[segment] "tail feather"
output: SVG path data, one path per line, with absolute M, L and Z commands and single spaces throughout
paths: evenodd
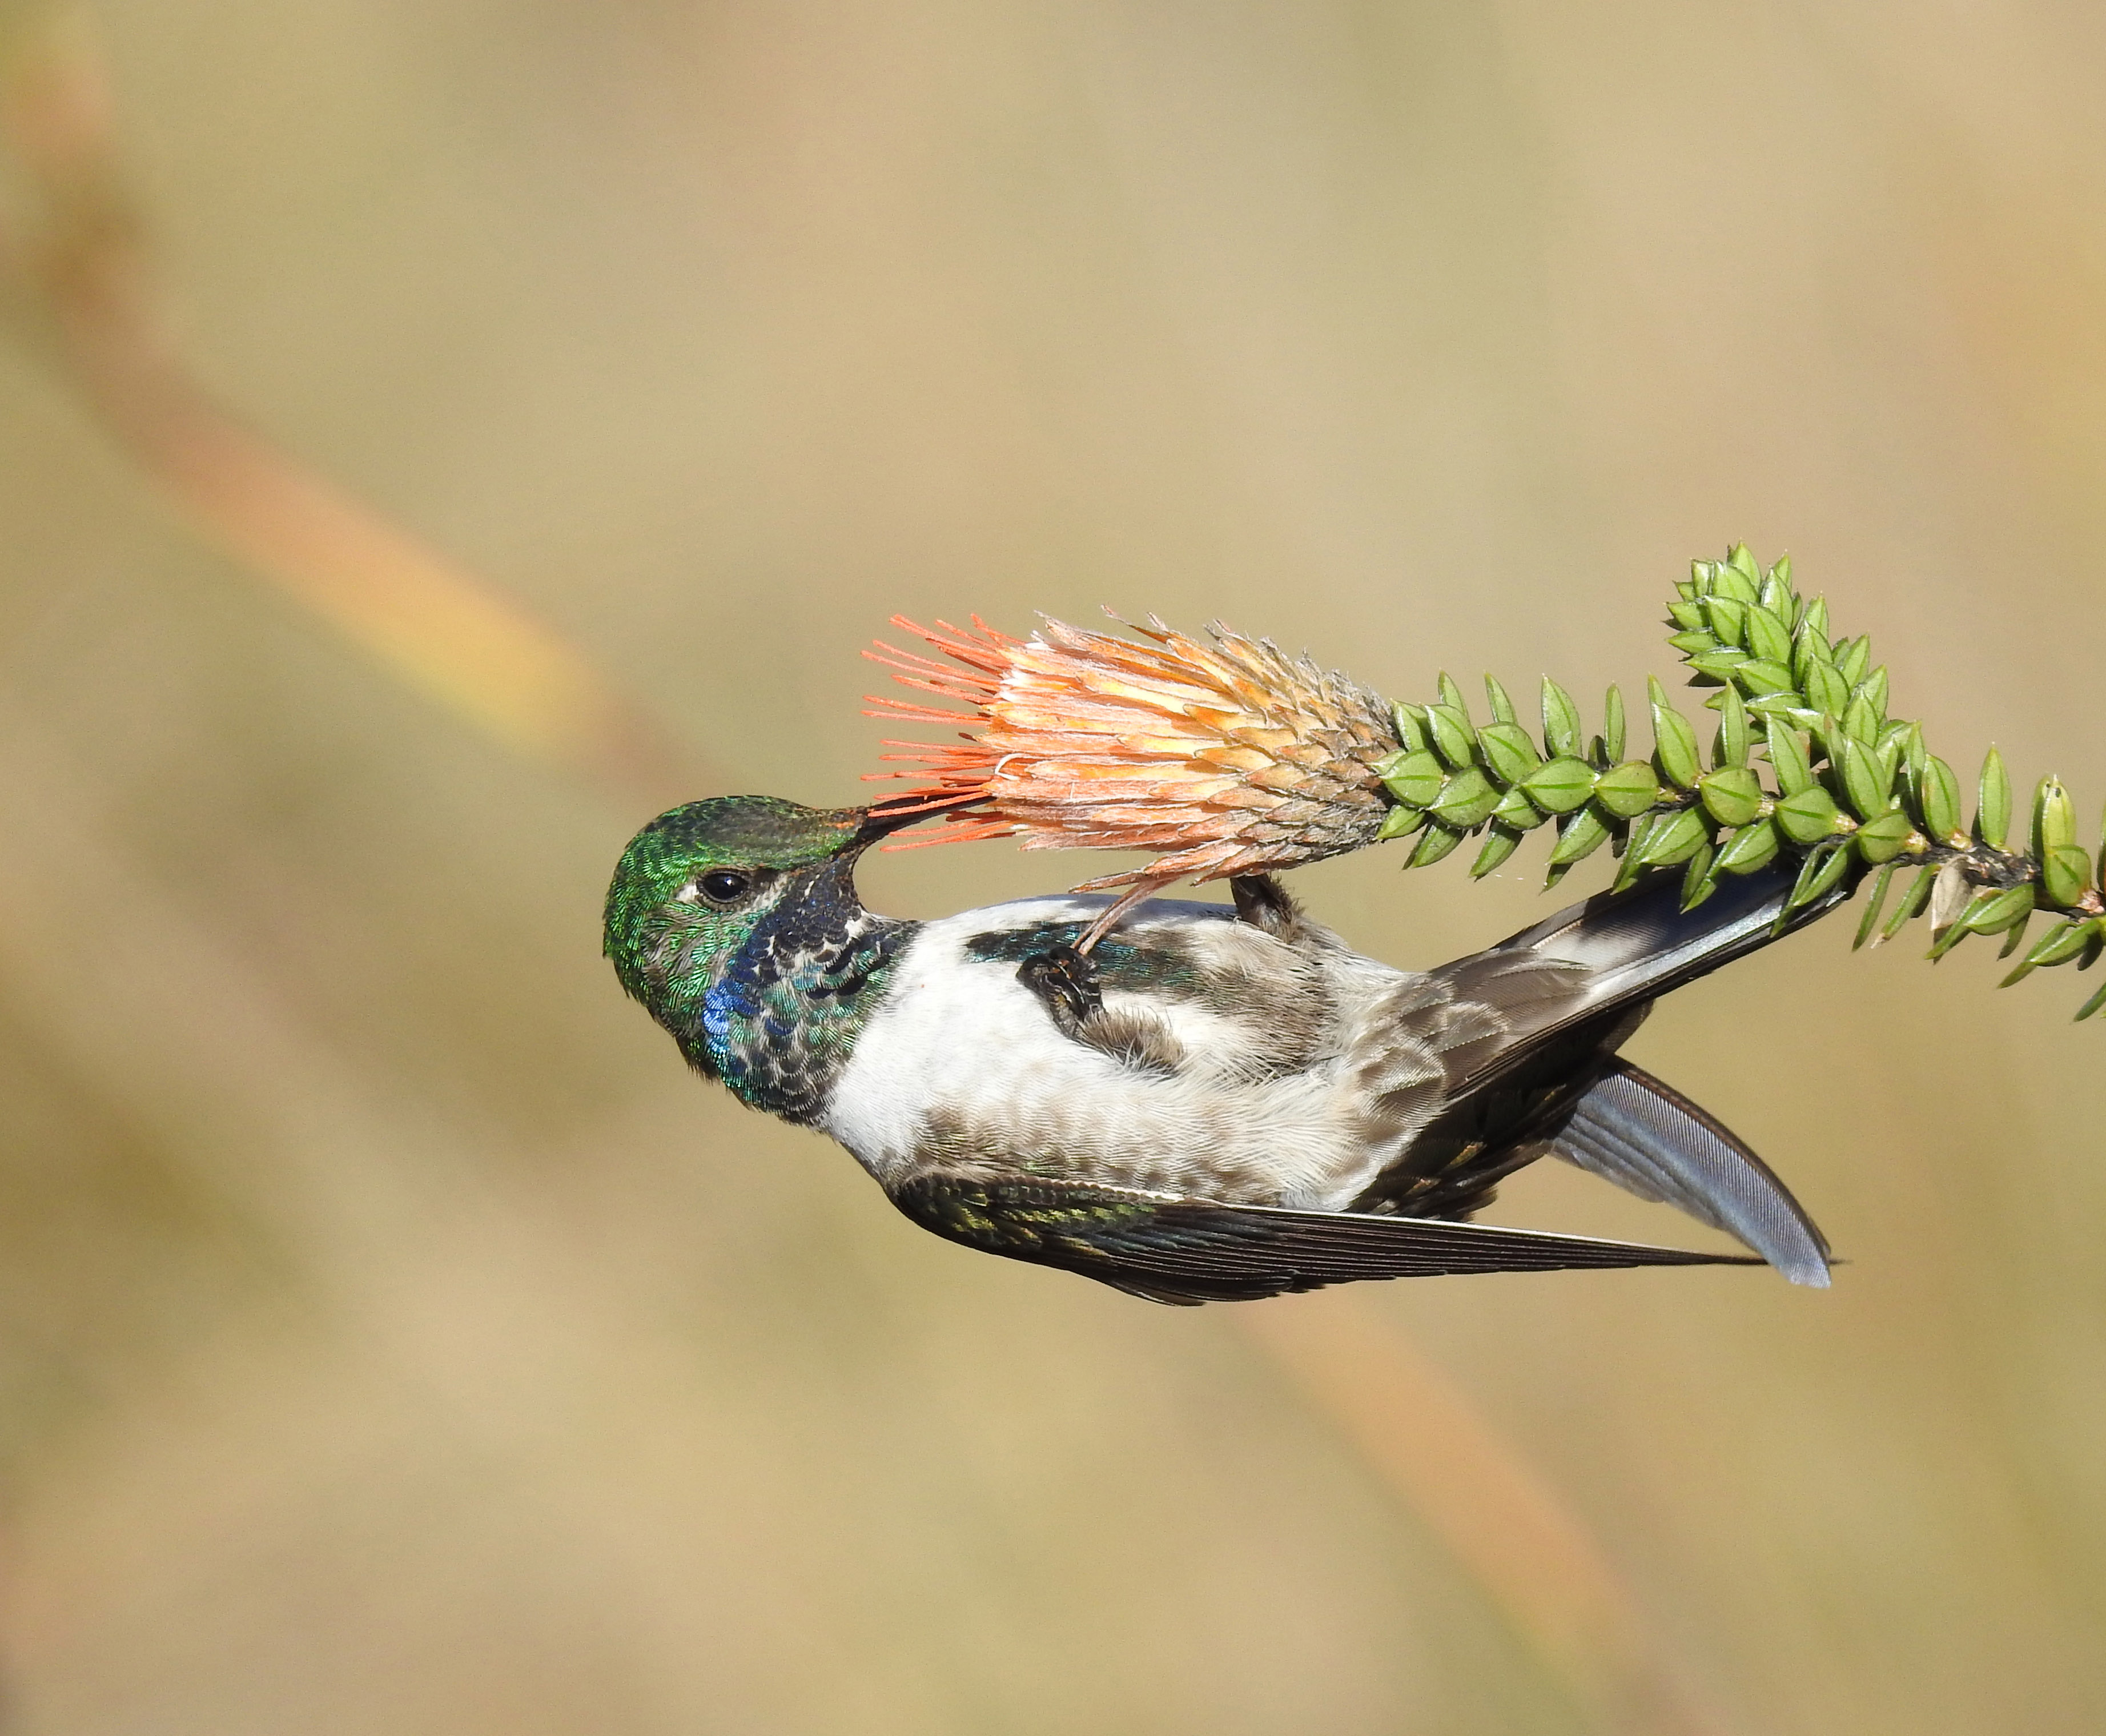
M 1618 1060 L 1583 1095 L 1549 1143 L 1554 1154 L 1645 1199 L 1673 1204 L 1696 1219 L 1735 1236 L 1795 1284 L 1827 1287 L 1830 1248 L 1821 1233 L 1784 1185 L 1751 1150 L 1708 1114 L 1643 1070 Z

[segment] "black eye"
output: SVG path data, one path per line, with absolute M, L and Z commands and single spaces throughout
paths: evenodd
M 744 872 L 731 870 L 715 870 L 700 876 L 697 883 L 703 895 L 713 904 L 728 904 L 736 901 L 748 890 L 751 884 L 751 877 Z

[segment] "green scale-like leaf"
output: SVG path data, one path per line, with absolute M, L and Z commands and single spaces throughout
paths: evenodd
M 1853 944 L 1853 950 L 1861 949 L 1871 941 L 1876 931 L 1891 881 L 1895 872 L 1895 865 L 1891 863 L 1881 868 L 1865 901 L 1865 907 Z
M 1630 819 L 1650 810 L 1660 800 L 1660 783 L 1651 765 L 1632 760 L 1602 772 L 1594 783 L 1594 797 L 1604 810 L 1618 819 Z
M 1733 671 L 1733 680 L 1751 701 L 1796 693 L 1790 671 L 1786 666 L 1763 659 L 1750 657 Z
M 1789 724 L 1773 716 L 1764 720 L 1766 748 L 1780 791 L 1788 796 L 1811 787 L 1813 781 L 1805 748 L 1796 729 Z
M 1961 810 L 1958 780 L 1951 766 L 1945 760 L 1933 756 L 1928 759 L 1916 781 L 1919 813 L 1927 833 L 1934 840 L 1945 841 L 1960 836 Z
M 1745 653 L 1732 648 L 1721 648 L 1693 653 L 1686 659 L 1692 668 L 1714 683 L 1725 683 L 1734 679 L 1742 666 L 1750 661 Z
M 1554 764 L 1557 760 L 1576 760 L 1584 750 L 1584 736 L 1577 707 L 1567 693 L 1548 675 L 1542 681 L 1541 700 L 1544 742 Z
M 1880 931 L 1881 941 L 1893 940 L 1907 923 L 1921 913 L 1929 902 L 1939 869 L 1936 864 L 1925 864 L 1898 904 L 1894 913 Z
M 1493 675 L 1488 673 L 1484 676 L 1488 706 L 1494 722 L 1502 724 L 1514 724 L 1517 720 L 1517 715 L 1510 698 L 1503 687 Z
M 1630 855 L 1643 867 L 1671 866 L 1683 862 L 1710 841 L 1706 821 L 1700 809 L 1686 809 L 1655 823 L 1647 832 L 1642 843 L 1634 842 Z
M 1686 862 L 1681 908 L 1686 911 L 1695 908 L 1716 890 L 1717 876 L 1714 871 L 1714 851 L 1708 843 L 1698 849 Z
M 1882 814 L 1862 825 L 1855 834 L 1854 843 L 1860 855 L 1868 864 L 1886 864 L 1901 854 L 1916 834 L 1908 815 L 1898 809 Z
M 1503 785 L 1512 786 L 1521 783 L 1543 760 L 1525 729 L 1510 720 L 1485 724 L 1476 733 L 1483 761 Z
M 1521 840 L 1518 833 L 1495 828 L 1490 834 L 1470 870 L 1472 877 L 1481 878 L 1490 873 L 1508 859 L 1518 847 Z
M 2001 754 L 1992 747 L 1986 756 L 1978 786 L 1977 831 L 1981 841 L 1992 850 L 2003 850 L 2007 838 L 2011 804 L 2011 789 Z
M 1472 765 L 1456 773 L 1429 810 L 1436 820 L 1459 832 L 1467 832 L 1489 819 L 1502 795 L 1481 769 Z
M 1462 842 L 1463 833 L 1433 822 L 1429 819 L 1425 829 L 1406 866 L 1413 868 L 1427 866 L 1442 859 Z
M 1589 808 L 1575 814 L 1562 828 L 1558 842 L 1553 849 L 1549 859 L 1553 867 L 1569 866 L 1585 858 L 1608 841 L 1611 835 L 1609 826 Z
M 1803 690 L 1809 710 L 1832 715 L 1847 710 L 1850 696 L 1848 684 L 1831 664 L 1818 661 L 1809 666 Z
M 1684 791 L 1693 788 L 1701 769 L 1694 727 L 1669 704 L 1665 692 L 1656 680 L 1649 678 L 1650 710 L 1656 743 L 1656 760 L 1662 776 Z
M 1860 818 L 1870 820 L 1886 810 L 1888 793 L 1876 759 L 1855 736 L 1845 733 L 1837 742 L 1844 792 Z
M 1771 820 L 1763 819 L 1745 826 L 1735 832 L 1716 855 L 1716 870 L 1722 874 L 1748 874 L 1764 866 L 1774 858 L 1780 846 L 1779 832 Z
M 1439 797 L 1447 774 L 1433 751 L 1422 748 L 1405 756 L 1393 769 L 1382 774 L 1386 788 L 1399 802 L 1420 810 L 1430 807 Z
M 1434 747 L 1446 765 L 1459 770 L 1474 763 L 1477 757 L 1476 736 L 1466 713 L 1459 705 L 1443 702 L 1427 708 L 1428 725 Z
M 2058 967 L 2077 959 L 2088 952 L 2095 952 L 2106 934 L 2106 917 L 2069 920 L 2050 930 L 2037 942 L 2018 967 L 2005 980 L 2007 986 L 2037 968 Z
M 2090 886 L 2090 862 L 2087 852 L 2072 845 L 2061 844 L 2050 846 L 2041 854 L 2042 884 L 2050 903 L 2063 907 L 2075 905 L 2085 896 Z
M 1785 668 L 1787 684 L 1792 654 L 1791 635 L 1781 620 L 1772 611 L 1759 603 L 1745 610 L 1744 644 L 1752 657 Z
M 2036 791 L 2032 828 L 2035 851 L 2042 855 L 2059 846 L 2074 846 L 2077 829 L 2074 805 L 2059 779 L 2051 776 L 2043 778 Z
M 1786 914 L 1820 897 L 1837 884 L 1848 868 L 1850 858 L 1846 847 L 1830 846 L 1813 850 L 1808 856 L 1786 905 Z
M 1833 798 L 1819 784 L 1809 784 L 1807 787 L 1777 802 L 1774 817 L 1787 837 L 1799 845 L 1811 845 L 1833 833 L 1839 812 Z
M 1547 815 L 1528 801 L 1521 790 L 1517 787 L 1508 792 L 1494 810 L 1491 817 L 1494 823 L 1521 832 L 1530 831 L 1544 823 Z
M 1720 720 L 1714 750 L 1714 766 L 1721 770 L 1745 767 L 1750 747 L 1750 732 L 1748 711 L 1737 689 L 1728 686 L 1719 702 Z
M 1593 795 L 1597 774 L 1581 760 L 1561 756 L 1547 762 L 1522 779 L 1520 787 L 1531 803 L 1555 815 L 1572 812 L 1584 806 Z
M 1757 774 L 1744 766 L 1723 767 L 1702 777 L 1699 787 L 1703 805 L 1719 824 L 1732 828 L 1748 827 L 1759 817 L 1764 796 Z
M 1867 748 L 1876 747 L 1880 738 L 1880 717 L 1865 695 L 1860 692 L 1852 697 L 1839 719 L 1842 728 L 1848 735 Z
M 2001 932 L 2029 917 L 2035 908 L 2035 895 L 2031 884 L 2021 884 L 1978 899 L 1962 917 L 1957 926 L 1974 933 L 1992 934 Z

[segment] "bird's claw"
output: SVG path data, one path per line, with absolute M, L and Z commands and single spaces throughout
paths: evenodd
M 1019 965 L 1017 979 L 1043 1000 L 1056 1025 L 1070 1036 L 1088 1019 L 1101 1011 L 1102 1003 L 1094 960 L 1073 945 L 1061 943 L 1029 955 Z

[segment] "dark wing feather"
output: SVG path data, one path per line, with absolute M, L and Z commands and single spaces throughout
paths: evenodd
M 939 1174 L 921 1176 L 890 1191 L 894 1204 L 926 1229 L 973 1249 L 1075 1272 L 1151 1300 L 1180 1304 L 1254 1299 L 1365 1280 L 1495 1272 L 1756 1263 L 1750 1258 L 1490 1226 L 1369 1214 L 1313 1213 L 1238 1205 L 1034 1178 L 974 1179 Z
M 1485 950 L 1453 962 L 1431 972 L 1459 1001 L 1480 1003 L 1499 1015 L 1499 1029 L 1444 1053 L 1452 1101 L 1521 1066 L 1538 1050 L 1584 1022 L 1598 1021 L 1620 1041 L 1641 1021 L 1646 1004 L 1780 937 L 1779 922 L 1800 866 L 1794 860 L 1723 880 L 1709 899 L 1692 910 L 1681 909 L 1682 875 L 1677 871 L 1658 875 L 1624 892 L 1598 895 Z M 1790 913 L 1781 932 L 1793 932 L 1848 899 L 1855 883 L 1847 877 L 1825 895 Z
M 1580 1097 L 1569 1117 L 1550 1139 L 1553 1153 L 1646 1199 L 1671 1203 L 1695 1218 L 1730 1234 L 1758 1252 L 1794 1283 L 1826 1288 L 1829 1282 L 1829 1249 L 1824 1237 L 1787 1189 L 1752 1151 L 1708 1114 L 1650 1074 L 1619 1060 Z
M 1405 1017 L 1405 1030 L 1435 1050 L 1445 1074 L 1441 1110 L 1414 1140 L 1401 1163 L 1377 1178 L 1355 1204 L 1427 1216 L 1464 1216 L 1486 1204 L 1498 1180 L 1539 1156 L 1590 1090 L 1608 1092 L 1580 1125 L 1573 1159 L 1637 1191 L 1642 1159 L 1658 1172 L 1651 1193 L 1768 1253 L 1795 1282 L 1826 1271 L 1824 1242 L 1772 1175 L 1725 1129 L 1656 1082 L 1650 1105 L 1624 1085 L 1608 1085 L 1615 1052 L 1644 1019 L 1653 999 L 1816 919 L 1850 896 L 1852 880 L 1784 917 L 1798 865 L 1786 863 L 1724 880 L 1705 904 L 1683 911 L 1680 873 L 1656 874 L 1625 892 L 1598 895 L 1492 947 L 1432 971 L 1422 1007 Z

